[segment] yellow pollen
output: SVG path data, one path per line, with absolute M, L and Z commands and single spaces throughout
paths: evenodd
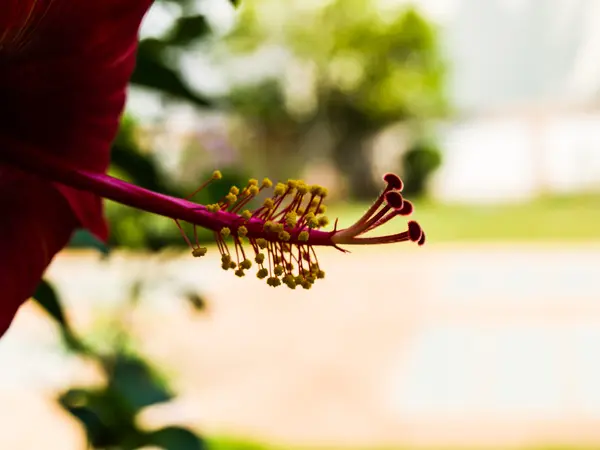
M 256 244 L 257 244 L 259 248 L 264 249 L 267 247 L 267 241 L 263 238 L 259 238 L 256 240 Z
M 320 218 L 319 216 L 318 223 L 319 227 L 324 227 L 328 225 L 329 223 L 329 219 L 325 216 L 321 216 Z
M 200 257 L 205 256 L 208 250 L 206 247 L 199 247 L 193 249 L 192 254 L 195 257 Z
M 221 236 L 222 238 L 226 238 L 231 235 L 231 230 L 227 227 L 223 227 L 220 231 Z
M 309 240 L 309 232 L 307 231 L 303 231 L 299 233 L 298 238 L 299 241 L 306 242 Z
M 286 185 L 285 185 L 281 183 L 277 183 L 276 187 L 274 189 L 274 193 L 276 196 L 280 196 L 284 194 L 286 191 L 287 190 Z
M 241 215 L 244 219 L 248 220 L 252 217 L 252 213 L 248 210 L 244 210 L 241 214 Z
M 247 235 L 248 231 L 246 227 L 244 226 L 239 226 L 237 230 L 237 235 L 240 237 L 244 237 Z
M 279 241 L 280 240 L 286 242 L 290 240 L 290 234 L 286 231 L 280 231 L 278 234 Z
M 215 170 L 212 175 L 211 178 L 213 180 L 218 180 L 222 179 L 222 174 L 219 170 Z

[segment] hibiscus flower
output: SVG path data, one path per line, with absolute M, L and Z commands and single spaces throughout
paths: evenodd
M 395 217 L 410 215 L 413 205 L 401 197 L 402 181 L 394 174 L 385 175 L 386 188 L 360 220 L 345 230 L 322 231 L 329 221 L 324 217 L 326 189 L 294 180 L 272 186 L 271 180 L 251 180 L 242 188 L 232 187 L 228 195 L 215 204 L 206 206 L 156 193 L 106 175 L 112 142 L 115 137 L 125 102 L 127 85 L 134 69 L 140 22 L 151 4 L 151 0 L 108 0 L 96 1 L 54 0 L 0 0 L 0 207 L 3 212 L 0 231 L 0 336 L 7 330 L 20 305 L 31 296 L 52 259 L 68 242 L 75 228 L 85 228 L 104 241 L 109 233 L 102 212 L 102 197 L 140 209 L 172 218 L 182 231 L 181 220 L 213 231 L 225 270 L 232 269 L 240 277 L 255 263 L 258 267 L 256 275 L 270 285 L 308 288 L 325 274 L 318 263 L 314 247 L 413 241 L 424 244 L 425 236 L 417 222 L 409 221 L 407 231 L 386 236 L 368 237 L 361 236 Z M 194 256 L 202 256 L 208 250 L 183 234 Z M 250 202 L 272 188 L 272 194 L 253 210 L 246 209 Z M 217 170 L 209 183 L 221 177 Z M 248 246 L 254 254 L 251 260 L 247 252 Z

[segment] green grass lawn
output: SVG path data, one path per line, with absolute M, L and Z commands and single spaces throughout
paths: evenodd
M 208 450 L 470 450 L 481 449 L 475 446 L 467 448 L 445 447 L 418 448 L 418 449 L 406 447 L 360 447 L 332 448 L 331 446 L 317 447 L 295 447 L 271 446 L 264 444 L 247 443 L 243 441 L 239 441 L 225 438 L 226 439 L 208 439 Z M 591 450 L 595 447 L 566 446 L 552 445 L 542 446 L 524 448 L 509 448 L 516 450 Z
M 438 242 L 461 241 L 579 241 L 600 240 L 600 195 L 585 195 L 587 196 L 546 198 L 522 204 L 509 204 L 486 206 L 435 204 L 424 200 L 415 202 L 415 211 L 411 218 L 418 221 L 426 231 L 428 240 Z M 327 213 L 330 218 L 340 217 L 340 226 L 347 226 L 359 217 L 367 208 L 368 204 L 352 204 L 332 206 Z M 383 226 L 380 232 L 394 232 L 401 231 L 403 226 L 398 219 Z

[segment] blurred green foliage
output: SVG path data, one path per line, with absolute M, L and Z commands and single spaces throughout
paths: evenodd
M 309 7 L 302 1 L 255 0 L 242 6 L 238 26 L 226 41 L 228 51 L 238 55 L 252 55 L 265 48 L 281 48 L 286 56 L 284 73 L 233 89 L 228 99 L 235 111 L 244 117 L 258 142 L 251 145 L 252 158 L 262 150 L 262 161 L 270 168 L 282 167 L 284 172 L 276 175 L 289 176 L 285 171 L 290 165 L 298 172 L 298 162 L 311 157 L 330 157 L 349 182 L 349 193 L 354 199 L 369 198 L 379 190 L 371 175 L 371 161 L 367 146 L 370 140 L 388 125 L 400 122 L 419 124 L 414 129 L 421 130 L 423 122 L 446 113 L 448 109 L 444 89 L 446 70 L 440 51 L 435 28 L 411 6 L 384 14 L 376 2 L 368 0 L 336 0 L 323 7 Z M 307 143 L 308 138 L 317 130 L 326 130 L 327 138 Z
M 132 346 L 125 324 L 111 330 L 115 336 L 114 342 L 103 342 L 102 350 L 80 338 L 73 329 L 61 305 L 60 299 L 54 288 L 44 280 L 37 289 L 34 298 L 56 322 L 68 350 L 77 357 L 94 364 L 100 370 L 104 383 L 99 386 L 72 387 L 59 395 L 58 402 L 62 408 L 80 422 L 85 430 L 89 447 L 93 449 L 104 449 L 125 450 L 149 447 L 171 450 L 198 450 L 206 448 L 206 442 L 194 432 L 186 428 L 178 426 L 168 426 L 153 430 L 143 429 L 137 422 L 138 416 L 145 408 L 173 400 L 174 395 L 167 383 L 148 362 L 131 350 Z M 131 306 L 138 300 L 134 291 Z

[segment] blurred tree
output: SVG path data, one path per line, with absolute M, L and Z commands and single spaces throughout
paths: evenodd
M 355 198 L 371 197 L 377 189 L 372 180 L 370 159 L 366 145 L 373 136 L 391 123 L 402 121 L 420 121 L 446 112 L 446 103 L 443 88 L 445 71 L 434 28 L 413 7 L 385 14 L 373 0 L 334 0 L 322 8 L 312 7 L 302 0 L 294 0 L 283 3 L 278 0 L 255 0 L 242 6 L 239 26 L 227 39 L 227 50 L 237 55 L 247 55 L 268 47 L 284 48 L 288 56 L 285 70 L 299 67 L 274 81 L 262 82 L 231 91 L 231 104 L 250 121 L 252 129 L 261 121 L 264 136 L 286 134 L 297 138 L 296 133 L 303 135 L 316 126 L 325 124 L 332 135 L 332 149 L 323 148 L 312 151 L 329 152 L 339 170 L 347 176 L 351 193 Z

